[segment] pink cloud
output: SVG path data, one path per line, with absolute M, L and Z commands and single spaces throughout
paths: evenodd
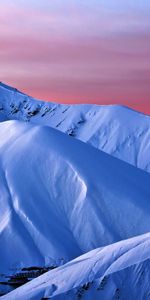
M 54 12 L 37 10 L 26 8 L 24 10 L 17 6 L 13 5 L 11 9 L 5 6 L 1 8 L 0 15 L 1 22 L 0 31 L 0 55 L 2 80 L 16 86 L 24 91 L 37 97 L 55 100 L 61 102 L 77 102 L 108 103 L 123 103 L 146 111 L 150 113 L 150 63 L 149 59 L 150 47 L 150 33 L 147 29 L 149 22 L 142 17 L 141 30 L 138 21 L 139 15 L 131 16 L 119 16 L 110 15 L 100 14 L 100 12 L 90 13 L 90 11 L 86 14 L 83 9 L 79 11 L 79 16 L 76 10 L 66 20 L 66 16 L 59 13 L 55 10 Z

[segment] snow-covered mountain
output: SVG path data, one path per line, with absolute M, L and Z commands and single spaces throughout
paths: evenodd
M 88 143 L 101 150 L 147 171 L 150 172 L 150 117 L 123 106 L 112 105 L 108 106 L 88 105 L 67 105 L 38 101 L 20 92 L 13 88 L 1 83 L 0 86 L 0 120 L 16 119 L 31 122 L 37 124 L 41 124 L 50 126 Z
M 10 291 L 14 284 L 15 276 L 25 276 L 17 272 L 41 267 L 43 271 L 57 267 L 51 271 L 3 297 L 1 299 L 30 300 L 53 299 L 62 300 L 96 300 L 103 299 L 142 300 L 149 299 L 150 295 L 149 283 L 150 277 L 149 259 L 150 235 L 150 172 L 150 117 L 122 106 L 68 105 L 44 102 L 32 98 L 0 82 L 0 246 L 0 294 Z
M 129 300 L 148 300 L 150 296 L 149 277 L 150 279 L 150 233 L 127 240 L 125 240 L 102 248 L 96 249 L 64 265 L 41 276 L 3 297 L 1 299 L 16 300 L 39 300 L 43 299 L 70 300 L 77 300 L 81 299 L 88 300 L 92 299 L 97 300 L 101 299 L 106 300 L 116 299 Z
M 68 136 L 50 127 L 40 126 L 18 121 L 0 122 L 0 178 L 1 182 L 0 197 L 0 244 L 4 246 L 0 248 L 0 254 L 1 260 L 0 271 L 7 270 L 13 267 L 19 267 L 48 264 L 51 260 L 56 261 L 63 259 L 69 260 L 97 247 L 104 246 L 111 243 L 150 231 L 150 174 L 134 167 L 124 162 L 94 148 L 76 139 L 72 139 Z

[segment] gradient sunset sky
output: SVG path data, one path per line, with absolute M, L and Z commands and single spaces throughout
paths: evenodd
M 47 100 L 68 103 L 89 103 L 108 104 L 117 103 L 127 105 L 150 114 L 150 0 L 144 0 L 74 0 L 0 0 L 0 58 L 1 76 L 0 80 L 17 88 L 35 97 Z

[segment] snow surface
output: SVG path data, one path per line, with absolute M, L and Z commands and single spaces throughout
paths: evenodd
M 1 265 L 0 272 L 11 268 L 47 264 L 52 260 L 57 261 L 62 259 L 69 260 L 95 248 L 150 231 L 150 174 L 134 167 L 105 153 L 49 127 L 35 125 L 18 121 L 8 121 L 0 123 L 0 178 L 1 182 L 0 197 L 0 244 L 4 246 L 0 248 Z
M 79 257 L 72 261 L 54 270 L 50 271 L 10 293 L 1 299 L 18 300 L 39 300 L 43 299 L 72 300 L 82 299 L 86 300 L 90 300 L 92 299 L 97 300 L 101 299 L 105 300 L 112 299 L 132 300 L 136 299 L 141 300 L 145 300 L 149 299 L 150 295 L 149 279 L 150 273 L 150 233 L 119 242 L 102 248 L 96 249 Z
M 60 267 L 45 274 L 16 290 L 6 295 L 1 299 L 24 300 L 53 299 L 62 300 L 109 300 L 113 299 L 132 300 L 146 300 L 150 298 L 149 282 L 150 278 L 150 176 L 150 117 L 122 106 L 72 105 L 63 105 L 36 100 L 7 85 L 0 83 L 0 246 L 0 278 L 2 273 L 10 275 L 24 267 L 56 265 Z
M 20 92 L 13 88 L 1 83 L 0 86 L 0 121 L 11 119 L 16 119 L 39 124 L 47 125 L 73 136 L 74 137 L 88 143 L 97 148 L 106 152 L 135 166 L 150 172 L 150 117 L 123 106 L 111 105 L 102 106 L 94 105 L 67 105 L 38 101 Z

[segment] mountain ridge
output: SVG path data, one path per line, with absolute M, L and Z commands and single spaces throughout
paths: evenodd
M 15 90 L 11 91 L 1 87 L 0 90 L 0 117 L 1 121 L 12 119 L 16 119 L 37 124 L 46 125 L 57 129 L 73 137 L 88 143 L 97 148 L 104 151 L 137 167 L 150 172 L 150 117 L 130 109 L 123 106 L 112 105 L 108 106 L 88 105 L 83 104 L 81 105 L 66 105 L 40 101 L 23 94 L 21 94 Z
M 53 103 L 57 105 L 62 105 L 66 106 L 70 104 L 70 103 L 57 102 L 54 102 L 50 100 L 39 99 L 35 98 L 35 97 L 23 92 L 16 88 L 12 86 L 7 84 L 4 82 L 0 81 L 0 86 L 6 89 L 10 90 L 15 91 L 28 97 L 35 100 L 36 101 L 44 103 Z M 87 103 L 71 103 L 71 105 L 76 106 L 80 105 L 87 106 L 109 106 L 113 106 L 125 108 L 125 109 L 133 111 L 139 114 L 141 114 L 149 117 L 149 114 L 147 114 L 141 111 L 135 109 L 127 105 L 121 104 L 107 104 Z
M 87 300 L 92 299 L 98 300 L 99 299 L 127 299 L 131 300 L 135 299 L 142 300 L 149 300 L 149 280 L 148 280 L 150 273 L 149 269 L 150 259 L 150 255 L 148 250 L 150 243 L 150 233 L 143 235 L 126 240 L 89 252 L 62 266 L 41 276 L 3 297 L 1 299 L 18 300 L 38 300 L 45 299 L 70 300 L 83 299 Z

